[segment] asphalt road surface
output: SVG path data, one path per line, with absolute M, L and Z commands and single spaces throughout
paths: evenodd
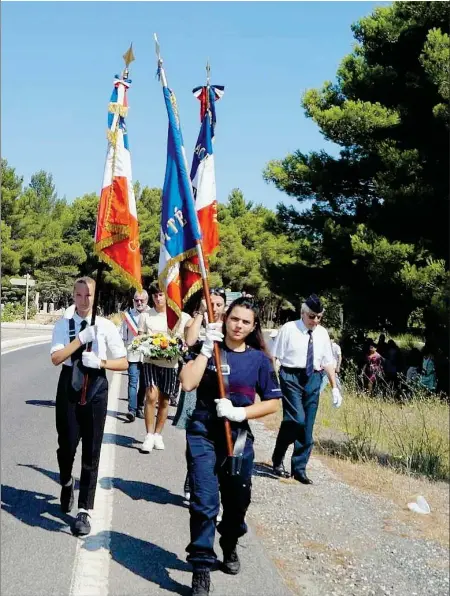
M 164 435 L 166 449 L 145 456 L 138 450 L 145 433 L 142 419 L 130 424 L 125 421 L 127 376 L 122 374 L 111 375 L 109 404 L 91 535 L 83 539 L 72 537 L 69 528 L 71 517 L 60 512 L 54 419 L 54 398 L 59 370 L 51 365 L 48 353 L 50 345 L 44 344 L 3 354 L 1 388 L 2 410 L 1 425 L 2 483 L 1 596 L 91 596 L 95 595 L 144 596 L 175 594 L 188 595 L 191 578 L 184 551 L 189 539 L 189 514 L 181 496 L 185 472 L 184 447 L 184 432 L 173 428 L 169 420 Z M 251 530 L 240 542 L 239 552 L 242 562 L 242 571 L 237 577 L 228 576 L 217 570 L 212 575 L 213 595 L 286 596 L 290 594 Z M 75 477 L 79 476 L 80 462 L 78 454 L 74 470 Z

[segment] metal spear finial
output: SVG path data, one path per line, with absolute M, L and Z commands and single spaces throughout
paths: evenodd
M 132 47 L 132 43 L 131 43 L 129 48 L 125 54 L 124 53 L 123 58 L 125 62 L 125 68 L 123 72 L 123 78 L 128 78 L 129 72 L 129 68 L 128 68 L 131 62 L 135 60 L 135 58 Z
M 162 63 L 162 61 L 160 53 L 160 47 L 158 39 L 156 33 L 154 33 L 155 47 L 155 51 L 157 56 L 158 64 L 159 65 L 163 64 Z

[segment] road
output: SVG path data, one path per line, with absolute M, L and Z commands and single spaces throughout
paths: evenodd
M 144 455 L 138 451 L 144 436 L 144 427 L 142 419 L 130 424 L 125 421 L 127 375 L 116 373 L 112 375 L 108 412 L 91 535 L 83 539 L 72 537 L 69 528 L 71 516 L 60 513 L 54 421 L 54 396 L 59 371 L 50 364 L 47 344 L 12 351 L 2 356 L 2 409 L 1 432 L 2 468 L 2 558 L 1 562 L 2 596 L 86 596 L 95 595 L 132 596 L 176 594 L 188 595 L 191 577 L 184 557 L 189 535 L 189 515 L 181 495 L 185 471 L 184 450 L 184 433 L 168 425 L 165 432 L 166 450 Z M 233 578 L 215 570 L 212 577 L 213 596 L 237 595 L 286 596 L 290 594 L 251 530 L 241 541 L 242 573 Z M 80 466 L 78 453 L 74 472 L 78 477 Z

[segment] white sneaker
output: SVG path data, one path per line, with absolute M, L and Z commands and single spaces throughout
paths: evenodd
M 186 492 L 188 491 L 184 492 L 184 497 L 187 502 L 190 502 L 190 498 L 191 496 L 190 492 Z
M 159 434 L 154 433 L 154 448 L 157 450 L 164 450 L 165 448 L 162 436 Z
M 216 518 L 216 523 L 220 523 L 222 521 L 223 513 L 223 508 L 221 504 L 220 505 L 219 512 Z
M 153 450 L 155 441 L 155 437 L 152 433 L 148 433 L 145 438 L 141 448 L 141 451 L 145 453 L 149 453 Z

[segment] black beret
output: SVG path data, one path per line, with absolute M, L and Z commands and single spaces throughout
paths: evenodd
M 312 312 L 318 314 L 322 313 L 324 309 L 319 298 L 316 294 L 311 294 L 307 300 L 306 299 L 305 303 Z

